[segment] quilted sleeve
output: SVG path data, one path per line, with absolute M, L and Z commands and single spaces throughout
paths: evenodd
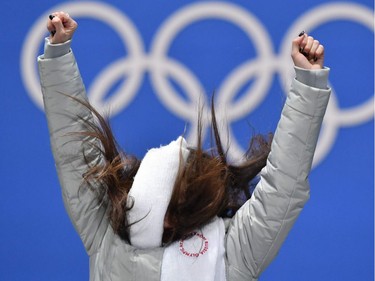
M 81 138 L 71 133 L 85 130 L 83 122 L 75 117 L 79 116 L 84 119 L 89 120 L 94 118 L 89 110 L 67 95 L 80 99 L 86 99 L 84 86 L 72 51 L 68 47 L 68 52 L 61 56 L 61 50 L 67 46 L 56 47 L 52 49 L 47 47 L 44 55 L 38 57 L 38 64 L 45 109 L 50 135 L 51 146 L 61 187 L 64 204 L 68 214 L 75 228 L 79 234 L 89 255 L 98 249 L 109 223 L 106 214 L 106 204 L 99 205 L 95 192 L 83 184 L 83 175 L 86 170 L 87 166 L 83 156 L 83 150 L 88 160 L 94 163 L 102 160 L 89 143 L 95 143 L 95 139 L 86 138 L 87 142 L 83 142 Z M 51 52 L 60 55 L 54 58 Z
M 320 129 L 331 91 L 327 87 L 328 69 L 309 71 L 304 71 L 296 68 L 297 78 L 293 82 L 285 104 L 275 133 L 267 163 L 261 172 L 261 178 L 250 200 L 246 202 L 233 218 L 228 228 L 226 239 L 226 250 L 229 280 L 253 280 L 258 278 L 260 274 L 276 256 L 282 244 L 309 197 L 309 187 L 308 178 Z

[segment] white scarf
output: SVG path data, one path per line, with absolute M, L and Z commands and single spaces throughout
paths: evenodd
M 181 137 L 167 145 L 149 150 L 143 159 L 134 180 L 129 196 L 128 206 L 134 201 L 134 206 L 127 214 L 128 223 L 136 222 L 129 229 L 131 244 L 137 248 L 146 249 L 162 246 L 162 239 L 165 213 L 169 204 L 180 163 L 184 164 L 189 154 L 186 141 Z M 163 257 L 161 275 L 161 281 L 188 280 L 204 280 L 221 281 L 225 280 L 224 243 L 225 230 L 223 220 L 217 218 L 199 230 L 192 233 L 190 238 L 177 241 L 166 247 Z

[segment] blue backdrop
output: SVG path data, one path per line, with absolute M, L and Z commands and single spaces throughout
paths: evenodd
M 246 147 L 246 142 L 253 131 L 266 133 L 275 129 L 290 78 L 289 40 L 305 29 L 321 41 L 326 49 L 326 65 L 331 68 L 330 84 L 334 90 L 324 123 L 311 177 L 311 198 L 275 260 L 262 276 L 260 280 L 373 280 L 374 252 L 374 51 L 373 0 L 350 1 L 292 0 L 249 1 L 245 0 L 223 1 L 98 1 L 94 2 L 76 1 L 67 2 L 52 0 L 26 1 L 2 1 L 1 45 L 0 156 L 1 187 L 0 192 L 0 280 L 88 280 L 88 258 L 64 210 L 49 144 L 46 122 L 42 107 L 36 67 L 36 55 L 41 54 L 47 16 L 51 11 L 66 10 L 80 23 L 72 44 L 91 100 L 99 108 L 109 110 L 113 127 L 123 149 L 142 157 L 147 148 L 167 143 L 185 130 L 189 138 L 193 138 L 196 103 L 204 103 L 215 90 L 220 114 L 228 121 L 221 125 L 228 130 L 231 141 L 230 157 L 237 159 Z

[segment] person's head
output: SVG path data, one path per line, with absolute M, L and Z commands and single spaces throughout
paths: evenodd
M 202 143 L 201 125 L 198 126 L 197 147 L 185 147 L 188 151 L 183 158 L 183 153 L 179 152 L 179 162 L 173 162 L 175 175 L 167 188 L 170 192 L 162 223 L 162 243 L 169 243 L 176 241 L 208 223 L 217 216 L 224 217 L 231 217 L 251 195 L 249 191 L 249 183 L 260 171 L 265 165 L 270 148 L 271 138 L 267 139 L 261 136 L 255 136 L 251 139 L 249 149 L 246 155 L 246 160 L 240 165 L 236 166 L 229 164 L 219 136 L 215 115 L 214 107 L 212 105 L 212 130 L 216 145 L 208 152 L 203 150 Z M 100 203 L 107 200 L 110 208 L 109 219 L 115 233 L 125 240 L 131 242 L 129 231 L 131 227 L 141 223 L 150 214 L 146 213 L 130 220 L 127 214 L 132 212 L 132 208 L 140 198 L 129 196 L 139 169 L 143 171 L 141 175 L 147 174 L 147 165 L 142 169 L 142 162 L 134 157 L 130 156 L 119 149 L 107 120 L 90 106 L 86 104 L 97 118 L 98 124 L 88 124 L 88 131 L 80 134 L 96 138 L 100 141 L 101 147 L 98 151 L 104 160 L 94 165 L 90 164 L 84 178 L 91 188 L 95 185 Z M 166 169 L 162 171 L 167 175 Z

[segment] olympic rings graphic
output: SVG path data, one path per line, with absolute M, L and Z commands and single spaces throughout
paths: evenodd
M 128 106 L 136 95 L 146 71 L 150 72 L 151 81 L 157 95 L 163 105 L 177 116 L 190 122 L 191 128 L 187 135 L 188 141 L 194 144 L 196 128 L 196 105 L 200 103 L 207 104 L 201 99 L 206 97 L 205 91 L 198 78 L 182 63 L 169 57 L 168 50 L 175 37 L 185 28 L 195 22 L 208 19 L 217 19 L 229 22 L 244 31 L 255 47 L 257 56 L 244 62 L 229 73 L 216 92 L 218 117 L 220 117 L 225 109 L 225 121 L 228 125 L 230 142 L 229 156 L 233 159 L 239 159 L 245 152 L 237 142 L 229 124 L 246 116 L 259 106 L 268 93 L 274 73 L 278 73 L 282 87 L 286 93 L 285 85 L 289 85 L 292 77 L 290 61 L 290 41 L 303 29 L 310 31 L 325 23 L 342 19 L 358 23 L 374 32 L 373 19 L 373 11 L 365 7 L 352 3 L 341 3 L 323 4 L 304 14 L 294 22 L 282 40 L 280 55 L 274 54 L 272 43 L 265 28 L 255 16 L 241 7 L 225 2 L 211 2 L 195 3 L 184 7 L 173 14 L 160 26 L 151 44 L 150 53 L 146 55 L 144 46 L 136 27 L 123 13 L 107 4 L 96 2 L 85 2 L 73 3 L 69 2 L 55 7 L 40 17 L 31 28 L 25 40 L 21 56 L 21 73 L 24 84 L 33 102 L 42 110 L 43 105 L 39 82 L 35 65 L 35 61 L 40 43 L 46 35 L 45 28 L 45 20 L 51 11 L 61 10 L 68 11 L 74 18 L 87 17 L 101 21 L 110 26 L 119 36 L 128 52 L 127 57 L 116 60 L 99 73 L 88 90 L 88 95 L 92 104 L 99 109 L 110 108 L 113 116 Z M 343 126 L 354 126 L 372 119 L 374 115 L 373 96 L 364 103 L 348 109 L 339 109 L 333 86 L 333 90 L 314 160 L 316 166 L 329 152 L 336 138 L 338 129 Z M 173 78 L 184 90 L 189 101 L 183 100 L 176 92 L 168 80 L 168 77 Z M 256 76 L 256 80 L 237 102 L 233 101 L 236 94 L 251 78 Z M 104 103 L 104 98 L 113 85 L 124 77 L 128 78 Z M 208 124 L 204 123 L 203 133 Z

